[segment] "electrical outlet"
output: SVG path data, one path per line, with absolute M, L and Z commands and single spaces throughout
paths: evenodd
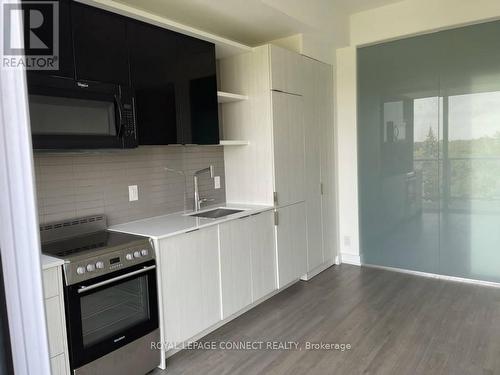
M 220 189 L 221 185 L 220 187 L 220 176 L 215 176 L 214 179 L 214 188 L 216 189 Z
M 129 201 L 137 201 L 138 199 L 138 186 L 136 185 L 130 185 L 129 187 L 128 185 L 129 193 Z

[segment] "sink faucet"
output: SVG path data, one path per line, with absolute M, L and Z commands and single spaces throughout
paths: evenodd
M 193 176 L 194 188 L 194 211 L 196 212 L 200 210 L 201 203 L 204 202 L 209 201 L 206 199 L 200 199 L 199 195 L 198 182 L 198 176 L 205 173 L 210 173 L 210 177 L 214 179 L 214 169 L 213 165 L 211 165 L 207 168 L 206 168 L 196 171 Z

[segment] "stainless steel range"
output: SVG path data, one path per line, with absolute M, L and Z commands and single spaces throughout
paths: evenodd
M 71 369 L 74 374 L 127 374 L 134 375 L 145 374 L 160 364 L 160 351 L 152 349 L 151 342 L 159 342 L 158 307 L 154 251 L 149 238 L 140 236 L 108 231 L 104 214 L 43 225 L 40 228 L 43 253 L 65 260 L 64 271 L 66 318 Z

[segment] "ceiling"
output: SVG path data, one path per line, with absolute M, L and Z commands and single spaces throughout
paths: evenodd
M 350 14 L 396 2 L 401 0 L 140 0 L 114 0 L 120 3 L 158 15 L 183 24 L 252 46 L 258 45 L 272 40 L 299 33 L 316 32 L 320 30 L 324 32 L 329 32 L 334 14 Z

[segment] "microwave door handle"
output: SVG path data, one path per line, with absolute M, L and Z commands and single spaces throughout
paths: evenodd
M 153 265 L 122 275 L 100 282 L 87 286 L 82 286 L 76 291 L 80 294 L 99 287 L 121 280 L 128 278 L 128 277 L 140 274 L 147 272 L 156 268 L 156 267 L 157 266 Z
M 123 110 L 118 95 L 114 94 L 114 99 L 116 103 L 118 111 L 119 119 L 119 124 L 117 128 L 117 136 L 120 137 L 122 132 L 123 120 Z

